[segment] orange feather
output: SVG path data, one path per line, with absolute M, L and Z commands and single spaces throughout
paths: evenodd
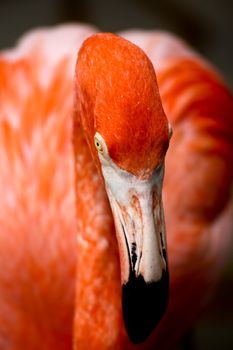
M 165 113 L 173 127 L 173 134 L 166 158 L 166 169 L 163 193 L 171 283 L 168 309 L 162 321 L 145 343 L 136 347 L 128 339 L 122 321 L 119 260 L 113 220 L 103 182 L 96 170 L 79 121 L 75 117 L 74 130 L 76 136 L 73 141 L 77 157 L 74 165 L 72 146 L 72 111 L 73 79 L 76 53 L 84 39 L 96 31 L 86 26 L 67 26 L 41 31 L 37 31 L 26 36 L 14 50 L 2 53 L 0 60 L 0 267 L 0 350 L 93 349 L 107 350 L 128 349 L 165 349 L 173 346 L 197 318 L 223 267 L 232 235 L 233 208 L 230 193 L 233 175 L 233 105 L 232 96 L 222 80 L 206 62 L 195 54 L 182 42 L 168 34 L 151 32 L 126 32 L 121 34 L 138 45 L 147 53 L 155 68 L 160 93 Z M 137 164 L 134 149 L 129 152 L 135 161 L 124 164 L 114 148 L 111 154 L 118 164 L 136 173 Z M 107 103 L 110 114 L 115 85 Z M 61 46 L 61 38 L 65 38 L 65 44 Z M 123 78 L 116 75 L 114 81 Z M 107 128 L 103 132 L 110 137 Z M 159 160 L 153 160 L 153 167 Z M 77 196 L 75 200 L 75 182 Z

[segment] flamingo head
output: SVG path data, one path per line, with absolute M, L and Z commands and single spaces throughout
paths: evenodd
M 112 34 L 97 34 L 86 40 L 80 49 L 76 68 L 75 88 L 77 109 L 92 154 L 105 184 L 114 219 L 120 255 L 122 288 L 122 306 L 125 325 L 130 339 L 135 343 L 143 342 L 147 338 L 164 314 L 168 298 L 168 271 L 166 249 L 165 227 L 161 197 L 164 168 L 164 158 L 169 142 L 169 125 L 163 110 L 158 90 L 154 69 L 150 61 L 141 49 L 124 39 Z

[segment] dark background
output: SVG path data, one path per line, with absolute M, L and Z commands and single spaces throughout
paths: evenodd
M 29 29 L 34 27 L 54 24 L 66 21 L 77 21 L 88 22 L 94 24 L 103 31 L 115 31 L 128 28 L 159 28 L 172 31 L 182 36 L 203 54 L 207 57 L 221 70 L 229 84 L 233 86 L 233 0 L 87 0 L 83 1 L 77 0 L 0 0 L 0 48 L 13 45 L 19 36 Z
M 233 0 L 227 0 L 109 0 L 88 0 L 84 1 L 72 0 L 0 0 L 0 48 L 11 47 L 26 30 L 40 26 L 51 25 L 63 22 L 88 22 L 95 25 L 102 31 L 116 31 L 128 28 L 157 28 L 172 31 L 185 38 L 188 42 L 217 66 L 224 76 L 229 85 L 233 87 Z M 194 342 L 197 350 L 233 350 L 233 260 L 226 268 L 223 278 L 217 293 L 195 329 L 194 334 Z

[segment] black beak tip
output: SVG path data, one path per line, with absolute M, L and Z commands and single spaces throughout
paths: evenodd
M 122 306 L 125 325 L 130 340 L 135 344 L 141 343 L 145 341 L 162 318 L 165 312 L 168 303 L 169 283 L 168 272 L 163 272 L 161 280 L 155 282 L 147 283 L 141 275 L 136 277 L 134 273 L 131 273 L 128 282 L 122 286 Z

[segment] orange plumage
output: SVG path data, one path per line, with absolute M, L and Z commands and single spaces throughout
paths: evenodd
M 97 172 L 78 119 L 74 123 L 75 136 L 74 142 L 77 158 L 75 165 L 72 150 L 73 81 L 76 53 L 84 39 L 96 31 L 92 28 L 81 26 L 66 26 L 55 29 L 35 32 L 26 37 L 17 48 L 10 52 L 2 53 L 0 61 L 0 266 L 0 348 L 4 350 L 69 349 L 134 349 L 125 332 L 122 319 L 119 260 L 113 220 L 103 182 Z M 168 308 L 164 318 L 148 340 L 137 349 L 165 349 L 171 347 L 192 324 L 197 317 L 222 268 L 232 234 L 232 203 L 230 195 L 233 173 L 233 104 L 232 97 L 221 79 L 206 62 L 197 56 L 183 43 L 167 34 L 151 32 L 127 32 L 121 34 L 139 45 L 148 55 L 154 65 L 164 110 L 173 127 L 173 136 L 165 159 L 166 167 L 163 196 L 167 234 L 170 275 L 170 298 Z M 116 151 L 112 150 L 113 157 L 120 164 Z M 135 149 L 129 155 L 136 157 Z M 115 94 L 110 93 L 109 103 Z M 67 38 L 62 46 L 61 38 Z
M 129 46 L 128 42 L 122 40 L 112 34 L 105 34 L 107 45 L 99 45 L 99 36 L 98 34 L 85 42 L 80 51 L 79 56 L 81 57 L 76 78 L 85 91 L 85 95 L 77 101 L 77 105 L 81 105 L 86 97 L 86 104 L 93 107 L 91 109 L 84 105 L 85 111 L 96 115 L 96 125 L 88 125 L 85 130 L 86 135 L 92 133 L 94 126 L 104 137 L 109 146 L 109 153 L 114 162 L 119 165 L 122 169 L 126 169 L 132 173 L 137 174 L 139 171 L 139 165 L 145 169 L 154 169 L 157 164 L 161 162 L 167 149 L 167 142 L 168 133 L 167 122 L 160 104 L 153 97 L 154 93 L 158 91 L 154 70 L 152 64 L 140 49 L 134 45 Z M 135 134 L 140 134 L 141 141 L 140 148 L 137 147 Z M 111 118 L 111 124 L 108 122 L 104 122 L 106 114 Z M 155 125 L 152 122 L 155 114 L 159 124 Z M 99 85 L 95 84 L 96 75 L 100 80 Z M 116 49 L 116 56 L 113 64 L 113 53 Z M 140 72 L 140 75 L 135 74 L 136 70 Z M 124 90 L 124 95 L 118 92 Z M 87 47 L 91 41 L 91 48 Z M 149 123 L 151 128 L 146 128 Z M 145 152 L 149 155 L 145 158 Z M 96 65 L 97 59 L 99 63 Z M 150 158 L 150 150 L 152 150 Z

